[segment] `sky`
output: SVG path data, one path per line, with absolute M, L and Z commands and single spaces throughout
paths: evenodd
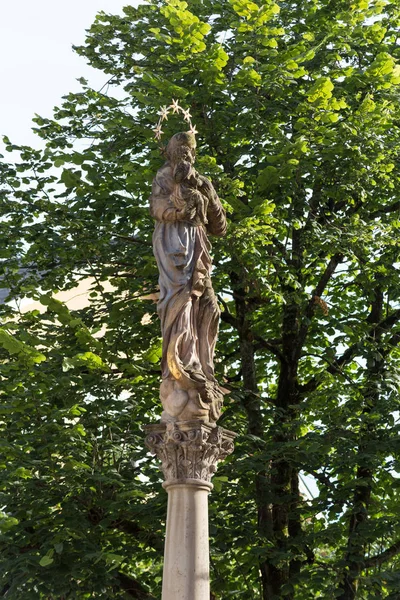
M 79 90 L 78 77 L 85 77 L 95 89 L 100 89 L 107 79 L 106 75 L 87 66 L 84 60 L 74 53 L 71 46 L 83 43 L 85 36 L 85 29 L 89 28 L 97 13 L 103 11 L 114 14 L 121 14 L 123 5 L 139 3 L 135 0 L 0 0 L 0 136 L 7 135 L 15 144 L 40 145 L 39 138 L 32 133 L 32 118 L 36 112 L 45 117 L 51 116 L 53 107 L 60 104 L 61 97 L 69 92 Z

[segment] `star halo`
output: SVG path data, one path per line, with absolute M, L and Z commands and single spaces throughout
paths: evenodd
M 190 126 L 189 133 L 196 135 L 198 132 L 195 125 L 191 122 L 191 115 L 189 111 L 180 106 L 178 100 L 173 99 L 171 104 L 168 106 L 162 106 L 158 112 L 159 118 L 158 122 L 156 126 L 153 130 L 155 139 L 160 140 L 164 132 L 162 130 L 162 124 L 164 120 L 168 120 L 168 114 L 182 113 L 184 119 L 188 124 Z

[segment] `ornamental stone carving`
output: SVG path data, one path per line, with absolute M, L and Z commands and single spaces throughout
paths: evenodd
M 150 212 L 156 222 L 153 237 L 153 247 L 159 270 L 160 295 L 157 308 L 161 323 L 163 346 L 161 366 L 162 378 L 160 397 L 164 410 L 161 421 L 165 423 L 198 419 L 207 422 L 215 423 L 220 415 L 223 398 L 223 392 L 214 375 L 214 351 L 217 338 L 220 312 L 211 281 L 211 261 L 209 235 L 224 236 L 226 232 L 226 219 L 225 212 L 211 182 L 194 169 L 196 144 L 195 137 L 191 132 L 174 134 L 166 148 L 167 161 L 159 170 L 154 180 L 150 200 Z
M 197 480 L 204 482 L 210 482 L 213 475 L 217 469 L 217 463 L 233 452 L 234 447 L 233 440 L 235 436 L 233 432 L 195 420 L 191 422 L 190 421 L 151 425 L 146 426 L 147 436 L 145 442 L 147 446 L 161 461 L 166 484 L 180 482 L 184 483 L 188 480 Z

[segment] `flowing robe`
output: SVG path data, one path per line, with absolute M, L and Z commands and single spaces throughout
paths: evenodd
M 168 161 L 158 172 L 153 184 L 150 206 L 151 214 L 156 221 L 153 237 L 153 247 L 159 270 L 160 295 L 157 308 L 161 323 L 163 341 L 162 370 L 163 379 L 179 379 L 183 377 L 187 380 L 197 382 L 206 381 L 215 383 L 213 359 L 218 330 L 219 310 L 215 295 L 212 288 L 210 276 L 211 270 L 210 244 L 206 233 L 222 236 L 226 233 L 226 221 L 225 212 L 216 193 L 209 180 L 200 176 L 202 184 L 198 190 L 208 198 L 207 224 L 194 224 L 189 221 L 176 220 L 177 209 L 173 199 L 176 185 L 173 178 L 173 167 Z

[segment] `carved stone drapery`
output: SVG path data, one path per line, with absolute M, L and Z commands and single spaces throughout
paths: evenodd
M 160 397 L 164 410 L 160 420 L 165 423 L 197 419 L 213 423 L 219 419 L 225 390 L 219 385 L 214 373 L 214 352 L 217 339 L 220 311 L 211 280 L 212 261 L 210 253 L 211 247 L 208 235 L 224 236 L 226 232 L 226 217 L 224 209 L 210 180 L 198 173 L 194 167 L 196 143 L 195 136 L 186 131 L 173 135 L 166 148 L 167 161 L 158 171 L 153 183 L 150 201 L 150 211 L 155 221 L 153 240 L 153 249 L 158 264 L 160 293 L 157 308 L 160 319 L 163 344 L 161 365 L 162 377 L 160 388 Z
M 207 424 L 200 421 L 186 421 L 164 424 L 147 425 L 146 430 L 147 436 L 145 442 L 148 448 L 161 460 L 165 481 L 165 485 L 196 480 L 200 482 L 210 482 L 213 475 L 217 469 L 217 463 L 233 452 L 234 446 L 233 441 L 235 434 L 218 426 Z

